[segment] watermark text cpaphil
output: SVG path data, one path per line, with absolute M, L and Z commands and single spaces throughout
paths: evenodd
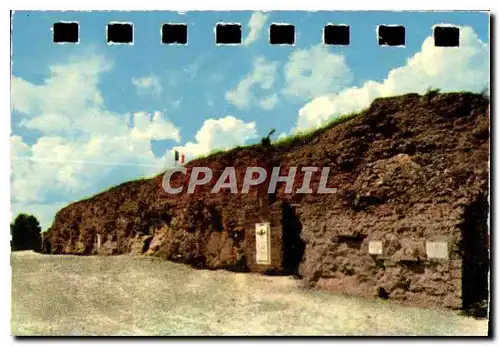
M 301 193 L 305 194 L 312 193 L 329 194 L 337 192 L 337 188 L 327 187 L 327 183 L 330 169 L 330 167 L 301 167 L 300 172 L 297 167 L 289 167 L 287 174 L 280 174 L 281 167 L 273 167 L 272 170 L 261 167 L 247 167 L 243 179 L 240 190 L 238 187 L 237 172 L 235 167 L 226 167 L 211 189 L 211 193 L 218 193 L 227 188 L 231 193 L 235 194 L 239 193 L 244 194 L 248 193 L 252 186 L 258 186 L 267 185 L 267 193 L 274 194 L 279 183 L 285 183 L 284 193 Z M 214 177 L 212 169 L 208 167 L 191 167 L 189 171 L 189 178 L 187 181 L 187 193 L 194 193 L 197 186 L 203 186 L 212 182 Z M 166 171 L 163 176 L 162 183 L 162 187 L 165 192 L 169 194 L 178 194 L 183 192 L 185 185 L 183 184 L 173 187 L 171 184 L 172 177 L 176 174 L 188 175 L 188 169 L 183 166 Z M 316 189 L 311 188 L 311 183 L 313 175 L 319 175 L 319 182 Z M 301 185 L 294 188 L 298 171 L 301 173 L 297 181 L 301 180 Z

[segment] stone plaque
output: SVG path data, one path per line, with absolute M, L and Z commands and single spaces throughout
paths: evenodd
M 258 223 L 255 228 L 256 232 L 256 263 L 259 264 L 267 265 L 271 264 L 271 242 L 270 233 L 271 231 L 269 223 Z
M 101 244 L 101 238 L 100 234 L 97 234 L 97 250 L 100 250 Z
M 443 241 L 427 241 L 426 244 L 426 253 L 428 258 L 443 259 L 448 259 L 448 249 L 447 242 Z
M 382 241 L 374 240 L 369 242 L 369 246 L 368 248 L 369 254 L 376 255 L 382 255 L 383 251 L 382 250 Z

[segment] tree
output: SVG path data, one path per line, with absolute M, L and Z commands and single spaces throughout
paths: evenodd
M 11 251 L 28 250 L 41 251 L 41 244 L 42 240 L 41 233 L 41 229 L 40 225 L 38 221 L 35 216 L 24 214 L 19 214 L 14 221 L 10 226 L 11 232 Z

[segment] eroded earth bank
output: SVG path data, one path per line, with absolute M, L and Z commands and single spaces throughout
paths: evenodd
M 368 109 L 355 116 L 307 135 L 281 143 L 238 148 L 186 163 L 188 172 L 195 166 L 210 167 L 214 173 L 212 183 L 197 188 L 194 194 L 166 195 L 161 186 L 161 177 L 125 183 L 85 200 L 73 203 L 59 211 L 44 238 L 44 252 L 49 254 L 108 255 L 128 254 L 151 255 L 204 268 L 276 274 L 299 274 L 311 286 L 367 297 L 378 297 L 423 306 L 437 306 L 461 310 L 485 301 L 488 295 L 487 278 L 489 268 L 488 241 L 489 125 L 489 102 L 483 95 L 468 93 L 431 93 L 422 96 L 414 94 L 375 100 Z M 232 194 L 227 190 L 217 194 L 209 193 L 224 167 L 235 166 L 238 182 L 242 181 L 247 167 L 256 166 L 270 169 L 279 165 L 283 176 L 292 167 L 298 167 L 294 190 L 302 185 L 301 166 L 330 167 L 327 186 L 337 188 L 336 194 L 317 194 L 284 193 L 284 184 L 279 184 L 275 194 L 267 194 L 267 180 L 246 194 Z M 256 262 L 255 223 L 269 222 L 271 226 L 270 264 L 262 265 Z M 431 258 L 427 247 L 430 241 L 446 245 L 444 257 Z M 171 185 L 186 187 L 189 175 L 175 174 Z M 369 243 L 378 240 L 382 245 L 381 253 L 369 254 Z M 314 175 L 311 181 L 312 190 L 317 191 L 320 176 Z

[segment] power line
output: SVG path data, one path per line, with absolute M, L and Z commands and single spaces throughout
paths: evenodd
M 25 157 L 13 156 L 12 159 L 17 160 L 31 161 L 36 162 L 59 163 L 73 163 L 92 164 L 112 166 L 124 166 L 143 167 L 164 168 L 168 168 L 162 165 L 151 165 L 135 163 L 123 163 L 111 162 L 97 161 L 75 160 L 60 160 L 36 158 Z

